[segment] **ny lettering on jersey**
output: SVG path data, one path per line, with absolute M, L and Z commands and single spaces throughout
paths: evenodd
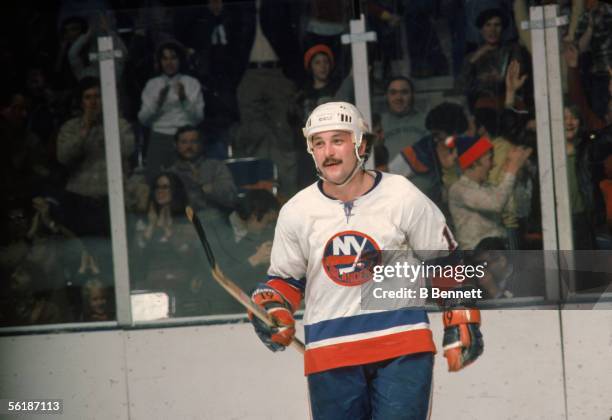
M 375 266 L 381 263 L 380 247 L 372 238 L 365 234 L 357 231 L 344 231 L 336 234 L 330 239 L 325 246 L 322 260 L 322 264 L 328 277 L 337 284 L 343 286 L 358 286 L 372 279 L 373 271 Z

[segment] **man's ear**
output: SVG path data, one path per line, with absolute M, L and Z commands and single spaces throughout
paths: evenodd
M 363 157 L 367 154 L 369 155 L 371 151 L 372 147 L 371 146 L 372 142 L 371 140 L 372 136 L 365 134 L 364 133 L 359 149 L 358 147 L 358 152 L 359 156 Z
M 360 146 L 358 150 L 360 156 L 364 154 L 367 147 L 367 142 L 368 144 L 367 138 L 364 136 L 361 142 Z

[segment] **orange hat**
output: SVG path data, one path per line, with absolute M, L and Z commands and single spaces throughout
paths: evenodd
M 490 140 L 485 137 L 476 138 L 476 137 L 463 136 L 455 138 L 455 142 L 459 156 L 458 158 L 459 164 L 462 170 L 466 169 L 470 166 L 477 160 L 494 147 Z
M 304 55 L 304 68 L 308 71 L 310 66 L 310 62 L 315 55 L 320 53 L 324 53 L 329 57 L 331 68 L 335 67 L 334 66 L 334 56 L 332 51 L 327 45 L 323 44 L 318 44 L 313 46 L 306 51 Z

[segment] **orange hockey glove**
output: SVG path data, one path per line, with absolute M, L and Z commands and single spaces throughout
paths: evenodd
M 453 309 L 445 311 L 443 315 L 444 333 L 443 344 L 444 356 L 447 360 L 449 371 L 457 371 L 470 364 L 476 360 L 483 352 L 484 346 L 483 338 L 479 328 L 481 319 L 479 309 L 472 309 L 464 308 L 462 309 Z
M 295 321 L 292 314 L 291 306 L 280 293 L 273 288 L 265 284 L 259 284 L 257 288 L 252 292 L 251 297 L 254 303 L 262 307 L 276 323 L 277 327 L 270 327 L 256 317 L 249 311 L 248 316 L 255 329 L 255 331 L 264 344 L 271 350 L 275 352 L 280 350 L 284 350 L 292 341 L 295 334 Z

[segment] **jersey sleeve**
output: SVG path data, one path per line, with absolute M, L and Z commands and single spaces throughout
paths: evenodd
M 423 194 L 414 187 L 415 192 L 412 199 L 403 201 L 402 228 L 406 235 L 411 248 L 423 259 L 429 259 L 433 256 L 439 256 L 446 255 L 457 248 L 457 243 L 446 223 L 445 217 L 436 205 Z M 433 254 L 424 251 L 441 251 Z
M 268 285 L 278 291 L 291 304 L 293 311 L 298 310 L 305 288 L 305 278 L 307 266 L 307 259 L 301 243 L 306 238 L 301 238 L 297 231 L 298 224 L 295 217 L 290 210 L 286 206 L 281 209 L 276 227 L 271 256 L 271 263 L 268 273 Z
M 435 204 L 419 191 L 419 198 L 405 200 L 403 220 L 405 233 L 411 248 L 419 258 L 429 264 L 444 266 L 450 265 L 455 266 L 462 263 L 463 253 L 457 248 L 457 244 L 446 222 L 445 217 Z M 458 281 L 453 277 L 442 277 L 431 276 L 427 280 L 431 286 L 446 290 L 463 287 L 462 281 Z

